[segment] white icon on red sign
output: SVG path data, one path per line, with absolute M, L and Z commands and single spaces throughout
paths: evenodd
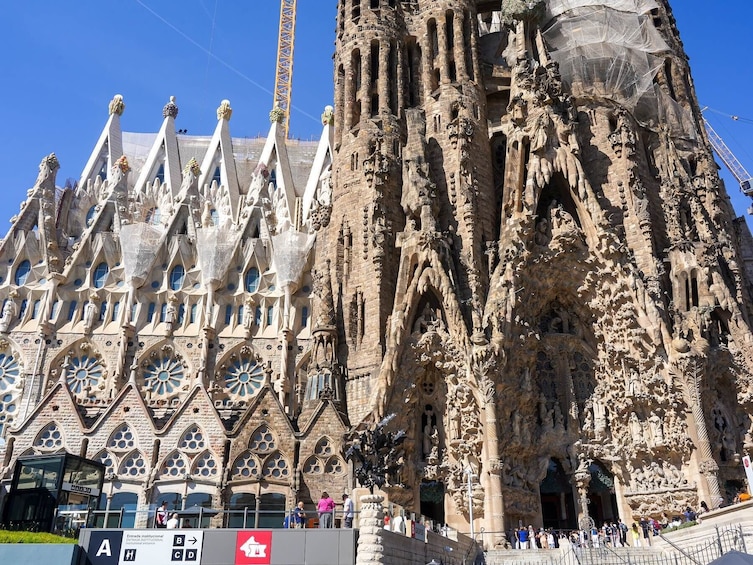
M 237 535 L 236 556 L 235 565 L 267 565 L 271 563 L 271 553 L 272 531 L 267 531 L 255 530 L 253 531 L 240 531 Z

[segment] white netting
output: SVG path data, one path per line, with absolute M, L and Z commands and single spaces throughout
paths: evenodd
M 602 6 L 606 4 L 603 0 L 550 0 L 547 4 L 547 12 L 548 16 L 552 17 L 560 15 L 570 10 L 583 7 Z M 656 0 L 610 0 L 608 3 L 610 9 L 637 14 L 645 14 L 658 7 Z
M 274 253 L 274 263 L 277 273 L 277 283 L 280 288 L 290 287 L 294 292 L 297 288 L 311 248 L 315 240 L 315 235 L 311 235 L 290 229 L 280 234 L 271 237 Z
M 207 227 L 197 231 L 197 244 L 198 260 L 202 277 L 202 283 L 207 287 L 211 281 L 219 282 L 224 276 L 235 251 L 238 238 L 238 232 L 224 226 L 222 227 Z
M 673 133 L 695 137 L 695 132 L 692 119 L 677 103 L 655 86 L 654 79 L 670 49 L 653 23 L 651 16 L 646 14 L 657 7 L 655 0 L 613 0 L 609 2 L 593 0 L 549 0 L 547 7 L 548 26 L 544 32 L 544 37 L 552 57 L 558 64 L 562 77 L 576 95 L 611 99 L 629 109 L 640 122 L 651 125 L 666 124 Z
M 142 222 L 122 226 L 120 230 L 120 238 L 125 278 L 129 282 L 135 280 L 143 282 L 148 273 L 154 259 L 164 232 L 162 227 Z

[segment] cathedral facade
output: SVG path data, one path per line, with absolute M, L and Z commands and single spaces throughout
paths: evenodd
M 123 99 L 113 98 L 107 123 L 77 184 L 58 189 L 54 154 L 48 157 L 0 248 L 0 363 L 2 478 L 7 480 L 18 455 L 65 450 L 102 461 L 107 466 L 106 503 L 110 508 L 165 500 L 230 509 L 281 509 L 355 487 L 342 445 L 348 432 L 395 413 L 390 425 L 407 433 L 400 452 L 401 471 L 384 490 L 389 500 L 467 533 L 470 519 L 502 545 L 505 530 L 520 523 L 559 528 L 644 516 L 675 515 L 705 500 L 711 507 L 745 484 L 741 458 L 753 445 L 753 337 L 750 326 L 753 241 L 744 220 L 735 218 L 711 152 L 682 44 L 667 0 L 502 0 L 339 0 L 336 26 L 334 109 L 325 110 L 320 143 L 285 142 L 275 121 L 266 140 L 234 140 L 229 133 L 230 104 L 223 100 L 211 139 L 175 134 L 176 104 L 167 103 L 157 135 L 122 133 Z

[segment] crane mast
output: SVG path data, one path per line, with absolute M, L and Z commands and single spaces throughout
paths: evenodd
M 289 131 L 293 60 L 297 0 L 281 0 L 276 71 L 274 94 L 274 108 L 285 112 L 281 123 L 284 136 L 287 139 Z

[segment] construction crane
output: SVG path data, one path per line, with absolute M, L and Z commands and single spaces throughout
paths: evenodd
M 282 111 L 284 115 L 281 123 L 284 136 L 287 139 L 289 131 L 293 60 L 297 0 L 280 0 L 280 15 L 274 96 L 274 109 Z
M 741 190 L 747 197 L 753 197 L 753 178 L 747 171 L 728 147 L 721 137 L 713 128 L 704 116 L 703 120 L 713 149 L 721 159 L 740 185 Z M 701 111 L 703 112 L 709 108 L 705 107 Z

